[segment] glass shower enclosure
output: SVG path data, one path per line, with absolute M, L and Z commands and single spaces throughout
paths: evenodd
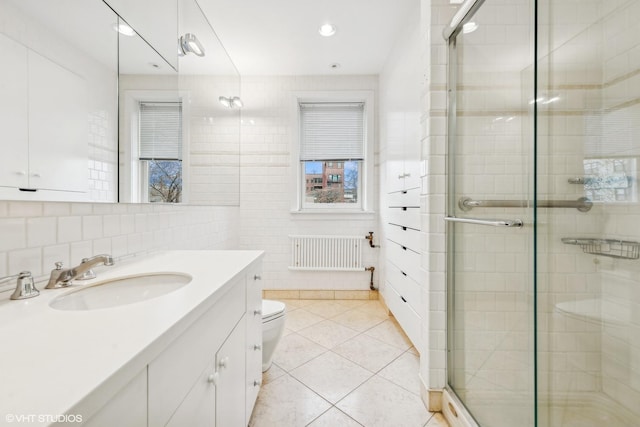
M 460 400 L 475 423 L 484 427 L 538 426 L 623 427 L 640 425 L 640 206 L 638 184 L 640 161 L 640 3 L 636 0 L 469 0 L 462 5 L 451 27 L 444 31 L 449 44 L 448 179 L 447 209 L 448 389 Z

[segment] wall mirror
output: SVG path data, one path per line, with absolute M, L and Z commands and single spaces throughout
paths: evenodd
M 53 2 L 38 0 L 3 0 L 0 4 L 0 52 L 3 62 L 0 72 L 0 130 L 0 198 L 8 200 L 36 200 L 113 202 L 117 200 L 117 76 L 117 32 L 113 30 L 118 16 L 101 1 L 71 0 L 60 0 Z
M 240 96 L 240 77 L 234 65 L 195 0 L 179 0 L 178 35 L 176 39 L 177 70 L 140 37 L 135 35 L 120 34 L 120 80 L 119 91 L 120 113 L 120 201 L 139 203 L 183 203 L 197 205 L 239 205 L 240 143 L 240 102 L 232 103 L 233 99 Z

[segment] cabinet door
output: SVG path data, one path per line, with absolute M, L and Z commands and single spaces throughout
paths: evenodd
M 262 307 L 262 287 L 261 268 L 259 266 L 248 270 L 247 279 L 247 304 L 246 327 L 247 340 L 246 371 L 246 420 L 250 419 L 257 397 L 260 387 L 262 379 L 262 317 L 261 313 Z
M 4 58 L 0 69 L 0 129 L 0 186 L 19 188 L 28 188 L 28 141 L 27 66 L 27 48 L 0 34 L 0 57 Z
M 245 383 L 245 332 L 244 321 L 241 320 L 216 354 L 217 379 L 216 384 L 216 426 L 225 427 L 243 427 L 247 425 L 245 418 L 245 396 L 246 392 Z
M 167 424 L 166 427 L 182 427 L 186 426 L 215 427 L 215 413 L 216 389 L 215 385 L 216 379 L 215 366 L 213 361 L 203 372 Z
M 148 365 L 149 377 L 149 427 L 164 427 L 183 400 L 190 392 L 206 368 L 214 359 L 216 354 L 236 325 L 244 320 L 245 306 L 245 286 L 244 279 L 237 278 L 228 291 L 218 302 L 191 325 L 154 360 Z M 242 376 L 238 380 L 244 388 L 244 370 Z
M 87 427 L 102 427 L 107 426 L 130 427 L 138 427 L 147 425 L 147 370 L 145 368 L 137 375 L 104 406 L 92 417 L 81 425 Z
M 407 190 L 421 187 L 420 166 L 421 153 L 420 134 L 420 116 L 418 112 L 407 112 L 404 117 L 405 121 L 404 161 L 404 168 L 403 172 L 404 178 L 404 189 Z
M 83 192 L 88 191 L 88 117 L 86 93 L 86 82 L 82 77 L 67 69 L 32 51 L 29 51 L 29 97 L 29 150 L 30 154 L 29 187 L 42 189 Z

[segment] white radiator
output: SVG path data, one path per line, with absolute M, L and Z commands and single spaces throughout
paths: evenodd
M 364 236 L 334 236 L 290 235 L 292 256 L 289 270 L 326 271 L 363 271 L 362 258 L 362 248 L 366 241 Z

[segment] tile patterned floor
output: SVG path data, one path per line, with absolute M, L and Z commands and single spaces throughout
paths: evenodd
M 380 303 L 372 300 L 281 300 L 287 304 L 286 330 L 275 355 L 273 365 L 263 376 L 263 384 L 249 427 L 444 427 L 449 426 L 440 414 L 428 413 L 420 399 L 418 377 L 419 355 L 393 318 L 388 316 Z

